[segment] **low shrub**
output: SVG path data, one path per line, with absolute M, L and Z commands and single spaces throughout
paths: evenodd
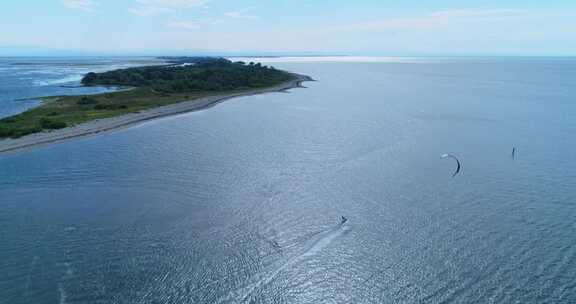
M 8 137 L 12 137 L 15 133 L 15 131 L 14 129 L 2 128 L 0 126 L 0 138 Z
M 57 121 L 46 118 L 42 118 L 40 121 L 40 126 L 44 129 L 60 129 L 65 128 L 67 127 L 67 123 L 61 121 Z
M 99 102 L 95 99 L 90 97 L 84 96 L 76 103 L 79 105 L 93 105 L 98 103 Z

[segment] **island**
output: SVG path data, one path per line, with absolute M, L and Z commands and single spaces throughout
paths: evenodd
M 41 105 L 20 114 L 0 119 L 0 153 L 67 139 L 80 136 L 84 136 L 125 127 L 140 122 L 160 117 L 203 109 L 230 98 L 285 90 L 301 86 L 301 82 L 313 80 L 309 77 L 292 73 L 257 63 L 233 62 L 225 58 L 203 57 L 163 57 L 167 64 L 122 69 L 99 73 L 87 73 L 82 80 L 83 86 L 110 86 L 120 88 L 117 91 L 93 95 L 44 97 Z

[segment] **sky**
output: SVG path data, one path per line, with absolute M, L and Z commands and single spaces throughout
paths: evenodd
M 576 0 L 351 0 L 0 0 L 0 52 L 47 52 L 51 50 L 72 50 L 89 53 L 103 53 L 134 54 L 152 52 L 168 54 L 182 52 L 217 52 L 247 54 L 254 53 L 376 55 L 576 55 Z

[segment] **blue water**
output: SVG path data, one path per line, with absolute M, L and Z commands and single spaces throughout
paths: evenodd
M 93 58 L 73 57 L 54 58 L 46 57 L 0 57 L 0 118 L 16 114 L 39 104 L 38 97 L 49 96 L 91 94 L 114 90 L 114 88 L 82 88 L 78 87 L 83 76 L 89 72 L 97 72 L 142 65 L 155 64 L 160 62 L 153 58 L 113 58 L 107 58 L 97 57 Z
M 576 297 L 576 157 L 574 139 L 576 132 L 576 59 L 564 58 L 541 58 L 407 59 L 399 60 L 272 60 L 275 66 L 313 76 L 319 81 L 306 83 L 307 89 L 234 99 L 205 111 L 158 120 L 117 132 L 0 156 L 0 303 L 575 303 Z M 45 95 L 57 88 L 39 87 L 22 88 L 19 96 Z M 454 162 L 439 157 L 446 152 L 459 156 L 463 172 L 453 179 Z M 0 111 L 14 111 L 3 92 Z M 512 147 L 518 148 L 515 160 L 511 158 Z M 339 226 L 341 214 L 350 220 Z

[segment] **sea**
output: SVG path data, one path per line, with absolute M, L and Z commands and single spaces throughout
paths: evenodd
M 407 57 L 278 57 L 274 58 L 243 58 L 314 77 L 315 81 L 290 91 L 232 99 L 209 109 L 156 120 L 113 132 L 0 155 L 0 303 L 128 303 L 576 303 L 576 58 L 512 57 L 411 58 Z M 78 88 L 83 73 L 156 63 L 155 58 L 62 58 L 0 58 L 0 116 L 8 116 L 38 105 L 38 96 L 100 93 L 114 88 Z M 456 161 L 443 155 L 453 154 L 461 163 L 461 170 L 455 177 Z

